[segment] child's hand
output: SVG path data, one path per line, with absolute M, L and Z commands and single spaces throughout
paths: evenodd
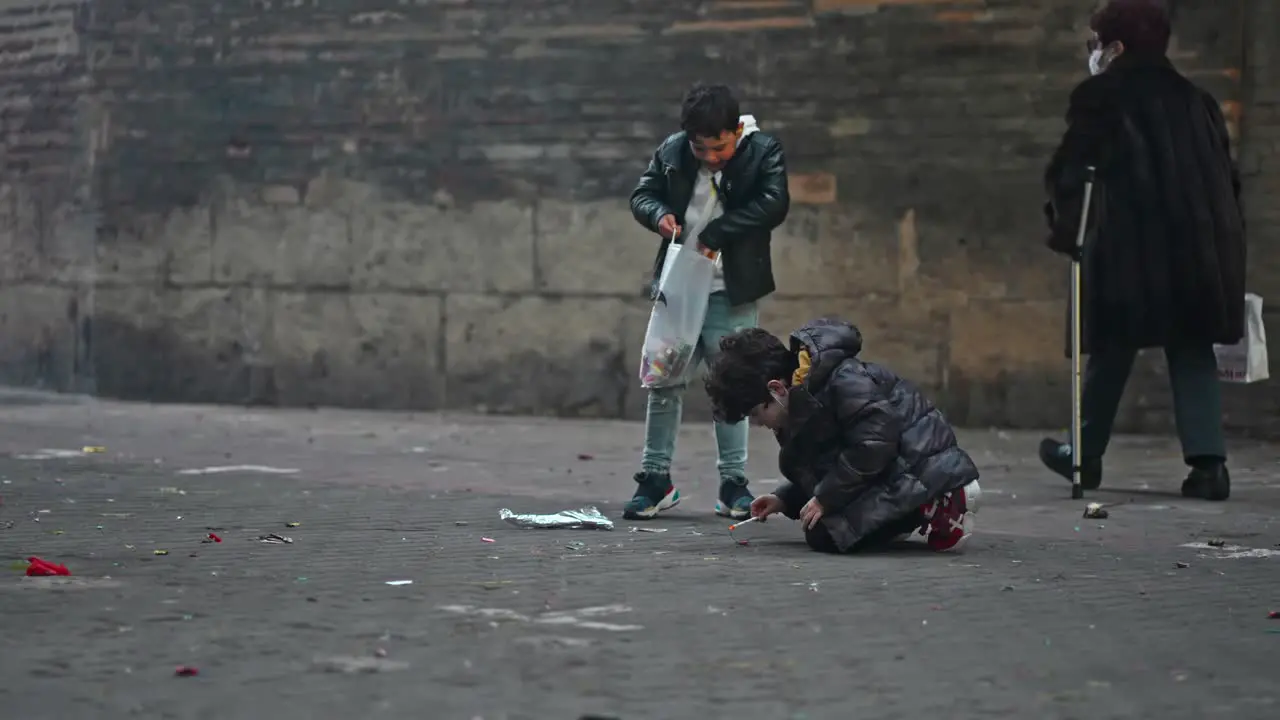
M 751 503 L 750 510 L 751 516 L 762 522 L 766 520 L 768 516 L 775 513 L 782 512 L 783 508 L 783 502 L 778 496 L 771 494 L 767 494 L 758 497 Z
M 812 497 L 800 511 L 800 519 L 805 530 L 809 530 L 816 526 L 823 516 L 824 510 L 822 506 L 816 499 Z
M 662 217 L 658 224 L 658 230 L 662 237 L 674 240 L 677 235 L 681 232 L 681 228 L 677 221 L 675 216 L 671 214 L 667 214 Z

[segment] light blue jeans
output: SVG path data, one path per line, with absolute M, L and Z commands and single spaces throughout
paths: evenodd
M 669 473 L 682 416 L 683 395 L 691 380 L 698 376 L 698 368 L 718 351 L 720 339 L 736 331 L 756 326 L 758 322 L 758 306 L 754 302 L 732 307 L 725 292 L 717 292 L 710 295 L 706 317 L 694 356 L 680 384 L 650 391 L 647 404 L 645 439 L 642 460 L 642 470 L 651 473 Z M 748 455 L 748 423 L 744 421 L 733 425 L 715 423 L 719 473 L 722 478 L 745 479 L 745 467 Z

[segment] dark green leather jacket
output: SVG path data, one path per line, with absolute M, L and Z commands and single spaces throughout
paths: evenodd
M 744 138 L 736 154 L 723 169 L 719 186 L 725 214 L 707 225 L 699 239 L 702 244 L 722 253 L 725 289 L 733 306 L 748 303 L 768 295 L 776 289 L 772 272 L 770 252 L 771 232 L 786 218 L 790 203 L 783 148 L 776 137 L 757 131 Z M 631 196 L 632 213 L 638 222 L 656 233 L 659 220 L 666 214 L 674 214 L 681 226 L 693 192 L 699 164 L 690 147 L 686 133 L 679 132 L 667 138 L 657 150 Z M 664 238 L 655 261 L 654 282 L 660 273 L 670 241 Z

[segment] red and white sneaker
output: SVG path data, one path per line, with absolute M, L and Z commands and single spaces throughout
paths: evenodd
M 925 516 L 927 520 L 927 543 L 930 548 L 938 552 L 956 552 L 961 550 L 971 536 L 974 528 L 974 518 L 981 493 L 979 483 L 975 480 L 961 489 L 948 493 L 925 508 Z

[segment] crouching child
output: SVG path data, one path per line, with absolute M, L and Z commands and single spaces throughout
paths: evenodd
M 851 324 L 835 319 L 818 319 L 791 334 L 789 346 L 762 329 L 748 329 L 725 336 L 705 382 L 718 419 L 732 424 L 746 418 L 773 431 L 780 445 L 779 466 L 786 481 L 771 494 L 754 499 L 749 513 L 761 521 L 778 512 L 801 521 L 809 547 L 822 552 L 854 552 L 894 541 L 919 531 L 935 551 L 959 550 L 971 535 L 979 492 L 978 471 L 970 456 L 959 447 L 953 430 L 940 411 L 912 384 L 884 367 L 857 358 L 863 344 L 859 330 Z

